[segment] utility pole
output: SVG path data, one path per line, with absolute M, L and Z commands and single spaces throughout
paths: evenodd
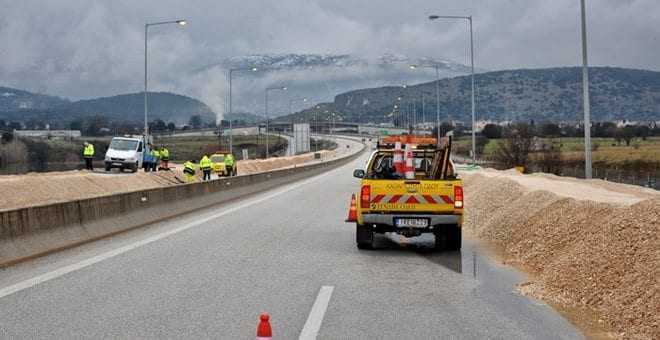
M 582 37 L 583 72 L 583 98 L 584 120 L 584 134 L 585 156 L 585 179 L 592 179 L 592 158 L 591 135 L 590 106 L 589 85 L 588 57 L 587 40 L 586 9 L 585 0 L 581 0 L 581 15 Z

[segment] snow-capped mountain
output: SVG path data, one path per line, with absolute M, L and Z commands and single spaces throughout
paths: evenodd
M 255 55 L 236 56 L 227 58 L 219 62 L 198 69 L 197 72 L 219 67 L 227 69 L 234 68 L 267 67 L 270 71 L 285 68 L 333 67 L 376 66 L 385 67 L 394 65 L 399 66 L 419 65 L 436 66 L 444 70 L 465 73 L 470 72 L 467 66 L 448 60 L 429 57 L 424 57 L 414 58 L 399 54 L 385 54 L 375 58 L 358 57 L 358 56 L 344 54 L 334 55 L 310 54 L 253 54 Z
M 288 90 L 283 93 L 273 93 L 269 97 L 269 116 L 276 116 L 289 113 L 289 99 L 309 98 L 308 102 L 293 101 L 291 111 L 298 111 L 315 103 L 333 101 L 335 95 L 355 89 L 421 83 L 436 79 L 435 66 L 439 69 L 441 78 L 452 77 L 467 74 L 471 70 L 467 66 L 445 59 L 426 57 L 414 57 L 397 54 L 388 54 L 372 58 L 343 54 L 257 54 L 231 57 L 198 69 L 193 72 L 198 80 L 196 91 L 203 101 L 210 104 L 216 112 L 227 112 L 227 75 L 229 69 L 242 69 L 243 71 L 233 73 L 232 104 L 234 112 L 248 112 L 263 114 L 265 109 L 264 98 L 264 88 L 276 86 L 286 86 Z M 218 93 L 225 93 L 225 99 L 218 100 Z M 412 64 L 429 67 L 410 68 Z M 249 71 L 256 67 L 256 72 Z

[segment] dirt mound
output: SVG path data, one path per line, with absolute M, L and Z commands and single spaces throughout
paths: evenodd
M 99 169 L 95 172 L 81 171 L 72 171 L 37 173 L 30 173 L 22 175 L 12 175 L 0 176 L 0 186 L 2 194 L 0 198 L 0 210 L 10 210 L 24 207 L 70 201 L 132 191 L 149 189 L 178 184 L 185 182 L 182 164 L 177 164 L 170 162 L 171 171 L 163 171 L 146 173 L 141 170 L 134 174 L 113 172 L 108 174 Z M 314 160 L 313 152 L 300 155 L 288 157 L 276 157 L 265 160 L 250 160 L 237 162 L 238 175 L 243 175 L 256 173 L 293 166 L 297 166 Z M 336 152 L 323 150 L 319 152 L 322 159 L 326 159 Z M 197 180 L 201 180 L 201 171 L 197 171 Z
M 314 153 L 306 153 L 300 155 L 284 157 L 275 157 L 267 159 L 238 161 L 237 166 L 239 176 L 240 175 L 250 174 L 277 169 L 300 165 L 314 160 Z M 323 160 L 331 156 L 336 152 L 324 150 L 318 152 Z
M 8 210 L 30 206 L 69 201 L 106 195 L 116 193 L 155 188 L 178 183 L 175 172 L 142 173 L 141 171 L 135 174 L 107 174 L 98 172 L 78 171 L 66 171 L 67 172 L 32 173 L 25 175 L 18 175 L 0 176 L 0 185 L 3 193 L 0 197 L 0 210 Z
M 557 183 L 547 186 L 548 190 L 538 190 L 543 184 L 517 180 L 521 175 L 513 179 L 505 175 L 475 174 L 466 177 L 466 231 L 500 246 L 508 258 L 506 262 L 514 262 L 534 274 L 534 282 L 524 284 L 520 291 L 559 305 L 587 308 L 593 311 L 608 325 L 617 331 L 618 338 L 660 339 L 660 198 L 642 199 L 654 195 L 643 191 L 639 196 L 634 188 L 619 188 L 609 196 L 610 203 L 591 201 L 577 189 L 572 198 L 566 193 L 576 187 L 554 191 Z M 617 189 L 616 187 L 595 185 L 597 195 L 605 194 L 597 190 Z M 639 202 L 631 205 L 631 195 L 640 198 Z

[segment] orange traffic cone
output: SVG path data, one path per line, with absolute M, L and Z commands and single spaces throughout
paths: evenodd
M 348 216 L 345 222 L 357 222 L 357 218 L 356 199 L 355 194 L 352 194 L 350 206 L 348 214 Z
M 272 332 L 271 327 L 269 321 L 269 315 L 266 313 L 264 313 L 260 315 L 260 321 L 257 328 L 257 332 L 256 339 L 259 340 L 272 340 Z
M 412 148 L 410 144 L 406 144 L 404 159 L 405 159 L 404 174 L 405 179 L 415 179 L 415 169 L 413 165 L 413 153 Z

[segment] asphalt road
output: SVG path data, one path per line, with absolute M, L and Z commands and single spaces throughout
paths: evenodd
M 547 305 L 514 293 L 514 284 L 525 279 L 521 275 L 482 256 L 469 240 L 461 253 L 446 252 L 436 253 L 421 250 L 431 239 L 398 244 L 387 238 L 380 239 L 380 250 L 358 251 L 354 243 L 354 225 L 345 223 L 348 201 L 358 182 L 351 175 L 353 169 L 364 164 L 364 158 L 325 174 L 226 204 L 9 268 L 0 271 L 0 338 L 187 338 L 254 339 L 259 313 L 270 312 L 275 339 L 295 339 L 305 330 L 313 333 L 318 326 L 318 339 L 566 339 L 583 338 L 575 328 Z

